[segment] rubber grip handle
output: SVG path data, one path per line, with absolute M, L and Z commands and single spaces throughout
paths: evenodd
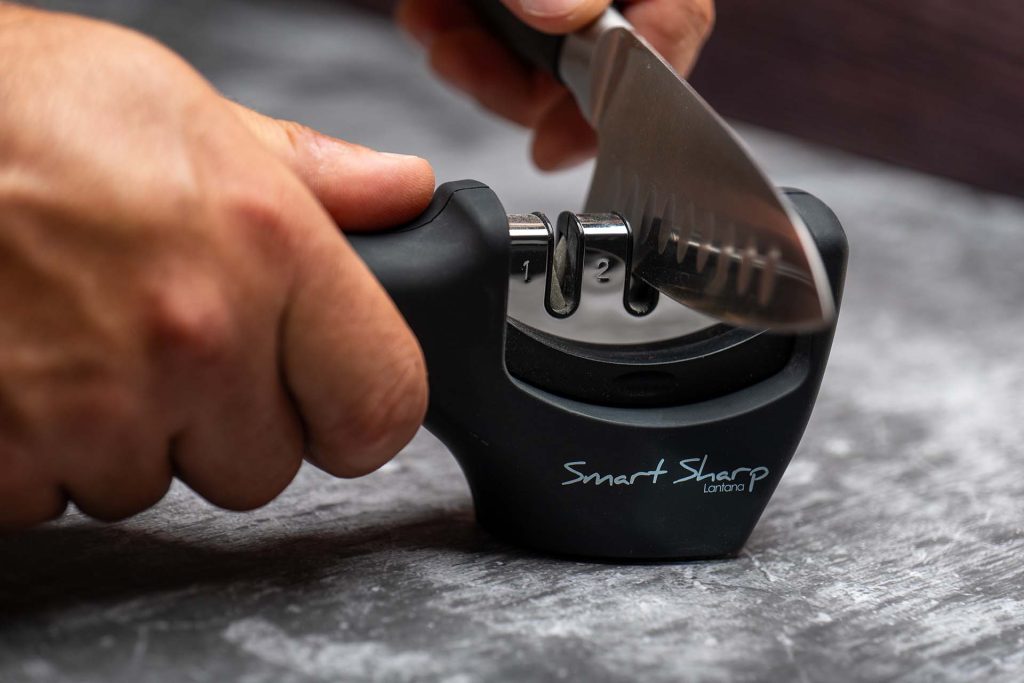
M 390 295 L 423 348 L 430 380 L 430 407 L 426 424 L 433 430 L 460 416 L 446 416 L 445 412 L 464 403 L 457 398 L 464 389 L 465 372 L 475 364 L 503 368 L 509 250 L 508 222 L 505 210 L 493 191 L 481 182 L 466 180 L 440 185 L 427 211 L 407 225 L 382 233 L 348 235 L 348 240 Z
M 540 32 L 528 26 L 519 19 L 498 0 L 474 0 L 474 6 L 486 25 L 495 33 L 524 61 L 547 72 L 561 80 L 559 72 L 559 61 L 564 37 Z

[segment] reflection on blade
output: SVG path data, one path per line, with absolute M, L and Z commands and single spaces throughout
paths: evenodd
M 634 233 L 633 272 L 672 299 L 739 326 L 803 331 L 828 325 L 835 311 L 823 266 L 807 228 L 762 173 L 730 129 L 668 65 L 628 28 L 613 28 L 602 32 L 592 58 L 589 113 L 599 136 L 599 157 L 586 206 L 588 212 L 616 211 L 626 217 Z

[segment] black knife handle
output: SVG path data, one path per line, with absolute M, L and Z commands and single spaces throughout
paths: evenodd
M 473 0 L 473 5 L 485 24 L 509 46 L 524 61 L 547 72 L 561 80 L 559 72 L 559 60 L 564 36 L 547 34 L 531 28 L 519 19 L 498 0 Z

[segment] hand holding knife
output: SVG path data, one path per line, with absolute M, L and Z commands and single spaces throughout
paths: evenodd
M 475 10 L 520 56 L 553 74 L 567 86 L 598 135 L 598 160 L 585 208 L 589 212 L 617 212 L 629 221 L 633 235 L 633 274 L 673 299 L 735 325 L 794 331 L 817 329 L 832 321 L 834 307 L 820 259 L 805 226 L 751 158 L 734 133 L 614 9 L 606 10 L 596 21 L 568 36 L 547 35 L 528 27 L 495 0 L 479 0 Z M 437 19 L 432 27 L 447 26 L 467 45 L 473 44 L 474 20 L 461 7 L 447 25 Z M 415 35 L 428 23 L 419 12 L 430 0 L 408 0 L 399 16 Z M 443 72 L 446 67 L 444 31 L 434 41 L 432 62 Z M 511 73 L 501 51 L 489 52 L 490 64 L 504 74 Z M 535 156 L 542 156 L 543 126 L 535 144 Z M 495 96 L 478 97 L 486 103 Z M 643 2 L 630 9 L 639 11 Z

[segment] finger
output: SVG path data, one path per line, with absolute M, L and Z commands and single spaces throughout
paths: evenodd
M 251 510 L 268 503 L 284 490 L 298 472 L 304 453 L 303 430 L 295 411 L 277 376 L 277 357 L 270 345 L 260 344 L 259 352 L 248 351 L 246 359 L 211 375 L 209 379 L 220 388 L 209 392 L 210 399 L 196 398 L 197 412 L 187 427 L 173 441 L 171 455 L 176 475 L 200 495 L 215 505 L 233 510 Z
M 610 0 L 502 0 L 503 4 L 525 23 L 534 28 L 545 33 L 560 34 L 569 33 L 585 26 L 598 17 L 610 5 Z
M 325 135 L 298 123 L 270 118 L 230 101 L 229 106 L 263 145 L 294 171 L 313 193 L 340 227 L 347 230 L 360 230 L 394 226 L 416 217 L 429 204 L 434 188 L 434 174 L 429 162 L 418 157 L 380 152 Z
M 532 69 L 516 56 L 484 26 L 475 12 L 465 0 L 403 0 L 395 12 L 399 23 L 428 49 L 431 67 L 443 79 L 471 95 L 487 109 L 522 126 L 532 127 L 540 115 L 564 89 L 551 76 Z
M 50 454 L 49 460 L 58 463 L 60 485 L 70 499 L 84 514 L 105 521 L 118 521 L 151 507 L 167 493 L 172 476 L 160 430 L 146 420 L 137 395 L 117 390 L 99 389 L 78 393 L 73 391 L 53 402 L 53 425 L 39 446 L 39 451 Z
M 25 528 L 59 517 L 67 506 L 67 498 L 54 480 L 38 466 L 38 459 L 31 459 L 11 444 L 0 441 L 0 532 Z
M 279 168 L 281 179 L 280 201 L 289 207 L 287 211 L 258 210 L 259 203 L 279 201 L 256 195 L 252 206 L 209 220 L 227 234 L 247 236 L 212 254 L 217 272 L 204 276 L 192 270 L 179 275 L 169 269 L 151 286 L 143 306 L 150 356 L 160 370 L 158 395 L 168 424 L 161 429 L 172 436 L 169 457 L 176 475 L 207 500 L 227 509 L 246 510 L 261 506 L 276 497 L 296 475 L 303 456 L 303 432 L 300 420 L 280 378 L 279 325 L 286 303 L 291 270 L 281 264 L 291 261 L 286 246 L 270 256 L 258 233 L 283 233 L 288 227 L 269 223 L 290 221 L 293 205 L 297 217 L 309 216 L 333 230 L 332 225 L 310 194 L 284 168 Z M 232 273 L 230 278 L 220 278 L 220 272 Z
M 597 151 L 597 138 L 594 131 L 583 117 L 573 97 L 566 93 L 547 110 L 538 122 L 532 146 L 532 154 L 534 162 L 540 169 L 550 171 L 568 168 L 584 162 L 593 157 Z
M 470 27 L 446 31 L 435 38 L 430 49 L 429 61 L 435 72 L 445 80 L 468 93 L 487 109 L 514 122 L 532 128 L 544 111 L 564 90 L 553 77 L 529 67 L 502 45 L 484 28 Z
M 80 511 L 89 516 L 105 522 L 120 521 L 154 506 L 166 495 L 172 480 L 172 473 L 168 460 L 165 445 L 142 445 L 141 440 L 114 440 L 102 448 L 87 449 L 80 447 L 66 453 L 80 461 L 82 466 L 65 473 L 63 490 Z
M 301 266 L 283 322 L 283 365 L 286 379 L 305 422 L 310 459 L 328 472 L 340 476 L 357 476 L 370 472 L 386 462 L 412 438 L 425 415 L 427 394 L 425 366 L 420 347 L 390 299 L 341 235 L 323 225 L 302 240 Z
M 625 16 L 637 30 L 679 73 L 685 76 L 690 72 L 702 47 L 713 28 L 715 13 L 713 0 L 629 0 L 624 11 Z
M 436 36 L 449 31 L 465 28 L 479 28 L 483 27 L 477 14 L 466 0 L 400 0 L 395 9 L 395 19 L 399 25 L 427 50 L 431 47 Z

